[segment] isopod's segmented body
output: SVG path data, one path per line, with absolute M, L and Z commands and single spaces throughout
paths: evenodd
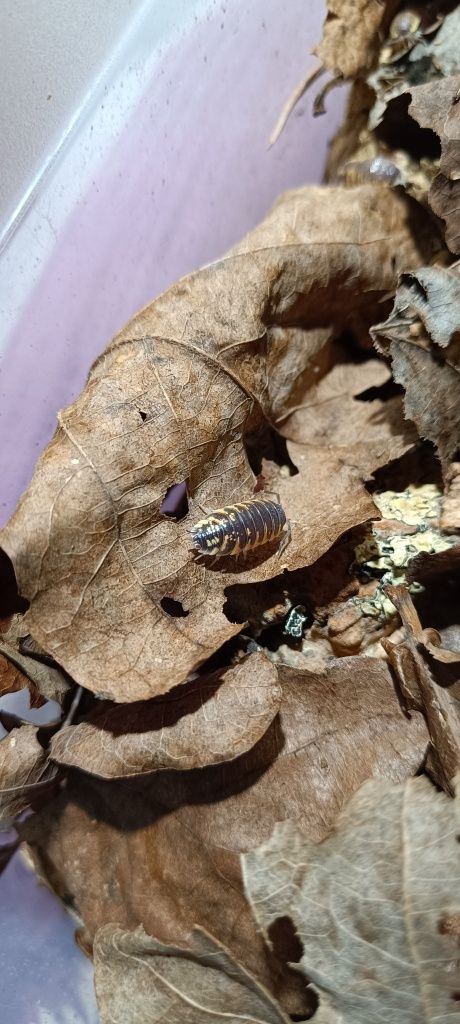
M 191 532 L 193 546 L 202 554 L 213 556 L 233 556 L 244 555 L 255 548 L 279 538 L 289 539 L 290 534 L 283 534 L 286 518 L 285 512 L 280 504 L 264 498 L 254 498 L 234 505 L 229 505 L 214 511 L 196 523 Z

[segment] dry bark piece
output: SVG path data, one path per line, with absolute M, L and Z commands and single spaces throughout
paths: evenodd
M 304 949 L 300 967 L 320 993 L 320 1003 L 332 1011 L 331 1021 L 347 1024 L 384 1024 L 391 1020 L 404 1020 L 405 1024 L 432 1024 L 440 1019 L 459 1020 L 455 1005 L 460 987 L 457 928 L 445 924 L 458 919 L 459 907 L 457 892 L 460 850 L 457 842 L 459 803 L 437 793 L 425 777 L 396 786 L 384 780 L 367 781 L 340 815 L 333 835 L 320 845 L 310 844 L 291 821 L 277 825 L 270 841 L 243 857 L 245 885 L 258 923 L 265 933 L 277 918 L 290 916 Z
M 409 593 L 404 587 L 388 587 L 385 591 L 398 610 L 406 630 L 407 638 L 398 648 L 404 650 L 404 657 L 394 651 L 391 644 L 384 645 L 394 669 L 401 674 L 404 693 L 411 695 L 411 705 L 420 708 L 425 716 L 431 740 L 432 756 L 431 762 L 434 767 L 436 780 L 450 793 L 454 776 L 460 771 L 460 719 L 454 702 L 449 692 L 436 685 L 428 664 L 420 652 L 420 645 L 431 653 L 429 645 L 433 642 L 430 634 L 427 642 L 427 631 L 423 629 Z
M 163 944 L 139 927 L 133 931 L 125 931 L 110 923 L 97 932 L 94 945 L 95 985 L 102 1024 L 144 1024 L 148 1020 L 166 1020 L 171 1024 L 230 1024 L 289 1024 L 289 1019 L 265 989 L 210 935 L 198 928 L 192 933 L 190 949 Z
M 456 270 L 425 267 L 415 272 L 403 274 L 396 295 L 393 311 L 385 322 L 372 329 L 371 333 L 378 348 L 391 356 L 394 378 L 405 387 L 405 416 L 415 421 L 419 433 L 436 444 L 445 468 L 460 444 L 460 350 L 458 328 L 460 320 L 460 278 Z
M 50 770 L 46 753 L 37 740 L 37 728 L 30 725 L 23 725 L 19 728 L 14 728 L 0 743 L 0 822 L 4 825 L 8 825 L 25 809 L 30 805 L 34 798 L 49 783 L 54 773 Z
M 241 888 L 239 854 L 268 838 L 276 820 L 295 818 L 308 838 L 319 842 L 327 834 L 347 798 L 372 774 L 381 774 L 396 781 L 414 774 L 425 760 L 427 730 L 420 713 L 408 718 L 402 711 L 385 661 L 357 657 L 332 660 L 325 674 L 278 669 L 284 693 L 279 714 L 256 747 L 233 762 L 194 771 L 172 771 L 111 783 L 83 774 L 71 773 L 65 790 L 51 807 L 22 827 L 38 864 L 59 894 L 69 893 L 85 926 L 86 941 L 90 944 L 98 927 L 114 921 L 128 930 L 140 924 L 162 942 L 184 945 L 195 923 L 211 931 L 279 1000 L 286 1011 L 300 1013 L 304 1008 L 303 981 L 270 958 L 253 922 Z
M 38 464 L 32 483 L 2 535 L 2 544 L 14 563 L 19 588 L 31 604 L 25 620 L 31 634 L 77 682 L 99 694 L 126 703 L 155 696 L 174 687 L 237 631 L 222 612 L 224 588 L 237 577 L 246 582 L 265 579 L 316 560 L 342 532 L 369 516 L 369 502 L 355 469 L 338 465 L 333 452 L 315 451 L 304 463 L 308 476 L 279 482 L 280 495 L 292 525 L 292 542 L 280 560 L 276 551 L 260 549 L 246 569 L 234 561 L 209 567 L 194 561 L 188 530 L 200 513 L 196 502 L 210 509 L 250 496 L 254 483 L 243 445 L 244 435 L 261 425 L 265 416 L 276 421 L 299 397 L 299 385 L 308 388 L 320 345 L 357 309 L 369 309 L 394 283 L 398 269 L 419 262 L 424 243 L 413 239 L 408 208 L 402 198 L 370 185 L 348 191 L 313 187 L 286 194 L 260 226 L 220 261 L 181 281 L 135 317 L 95 364 L 81 397 L 59 416 L 59 429 Z M 192 511 L 178 523 L 159 511 L 169 487 L 186 479 Z M 309 525 L 319 507 L 330 510 L 320 529 L 312 535 Z M 315 489 L 316 462 L 331 460 L 321 477 L 321 491 Z
M 198 768 L 235 759 L 253 747 L 262 737 L 278 712 L 281 700 L 281 691 L 275 666 L 261 653 L 255 652 L 242 662 L 222 673 L 196 679 L 164 697 L 131 705 L 117 705 L 102 701 L 83 721 L 60 730 L 50 742 L 50 757 L 61 764 L 78 768 L 103 778 L 122 778 L 166 769 L 183 770 Z

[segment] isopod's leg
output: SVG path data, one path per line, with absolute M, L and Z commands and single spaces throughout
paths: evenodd
M 281 504 L 280 493 L 273 490 L 269 490 L 265 489 L 260 493 L 265 494 L 270 494 L 276 497 L 278 504 Z
M 292 533 L 291 528 L 289 521 L 286 521 L 286 530 L 281 534 L 278 550 L 278 557 L 280 557 L 283 552 L 291 541 L 292 537 Z

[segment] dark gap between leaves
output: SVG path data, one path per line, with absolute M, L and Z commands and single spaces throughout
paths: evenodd
M 266 422 L 259 431 L 245 436 L 243 441 L 247 457 L 251 468 L 255 476 L 260 476 L 262 469 L 262 463 L 263 459 L 276 464 L 280 467 L 287 466 L 291 476 L 297 475 L 299 471 L 289 455 L 286 440 L 272 427 Z M 263 496 L 263 489 L 259 494 Z
M 9 557 L 4 550 L 0 549 L 0 618 L 6 618 L 16 613 L 25 613 L 29 607 L 29 602 L 19 594 L 18 588 L 13 565 Z
M 411 100 L 411 95 L 406 93 L 392 99 L 388 104 L 381 123 L 375 130 L 374 136 L 392 150 L 402 149 L 418 161 L 424 157 L 432 160 L 439 159 L 441 155 L 441 144 L 439 138 L 433 130 L 428 128 L 421 128 L 408 111 Z
M 387 401 L 393 398 L 404 394 L 404 388 L 393 380 L 393 378 L 391 378 L 380 386 L 372 386 L 366 389 L 362 392 L 354 396 L 356 401 L 367 402 L 371 402 L 377 399 L 383 401 Z

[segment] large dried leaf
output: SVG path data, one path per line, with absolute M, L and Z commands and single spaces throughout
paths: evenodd
M 460 445 L 460 351 L 458 339 L 458 326 L 460 322 L 460 279 L 456 270 L 433 267 L 424 267 L 417 271 L 403 275 L 397 291 L 393 310 L 385 323 L 377 325 L 371 332 L 380 349 L 391 356 L 394 378 L 405 387 L 405 414 L 416 423 L 419 433 L 436 444 L 445 467 Z
M 237 630 L 222 613 L 224 587 L 235 580 L 256 581 L 314 562 L 344 531 L 372 515 L 371 504 L 355 469 L 343 464 L 332 449 L 307 449 L 298 476 L 277 485 L 292 527 L 292 541 L 281 560 L 274 549 L 259 549 L 247 567 L 228 558 L 212 567 L 194 561 L 188 530 L 200 513 L 197 503 L 210 508 L 251 496 L 254 482 L 242 443 L 245 434 L 260 427 L 265 417 L 275 421 L 299 399 L 299 381 L 309 388 L 320 345 L 358 309 L 369 308 L 394 284 L 397 271 L 420 262 L 422 244 L 413 239 L 409 213 L 403 198 L 366 186 L 352 190 L 309 188 L 290 193 L 276 204 L 266 221 L 224 259 L 181 281 L 134 318 L 96 363 L 80 398 L 59 416 L 59 430 L 38 463 L 32 483 L 2 535 L 2 544 L 14 563 L 19 588 L 32 604 L 25 620 L 32 635 L 82 686 L 125 703 L 158 695 L 178 684 Z M 161 505 L 168 487 L 186 479 L 191 501 L 191 513 L 179 523 L 161 514 Z
M 154 776 L 109 783 L 72 772 L 66 789 L 54 805 L 26 825 L 26 834 L 41 868 L 59 894 L 69 896 L 85 924 L 85 941 L 90 944 L 98 927 L 111 921 L 129 929 L 141 924 L 161 941 L 183 945 L 195 923 L 209 930 L 277 996 L 288 1013 L 303 1007 L 299 978 L 271 962 L 249 912 L 242 889 L 238 854 L 268 838 L 275 822 L 289 817 L 298 821 L 305 835 L 316 842 L 327 834 L 345 801 L 373 773 L 401 781 L 419 769 L 425 757 L 427 733 L 421 714 L 408 717 L 402 711 L 385 661 L 361 657 L 332 660 L 324 674 L 280 669 L 283 692 L 280 713 L 255 748 L 233 762 L 196 771 L 165 771 Z
M 31 800 L 47 783 L 50 777 L 47 755 L 37 739 L 37 729 L 31 725 L 24 725 L 14 729 L 0 742 L 0 821 L 4 825 L 9 825 L 17 815 L 30 805 Z
M 199 678 L 164 697 L 129 705 L 116 705 L 103 701 L 78 725 L 64 727 L 53 737 L 50 747 L 50 757 L 64 765 L 73 766 L 104 778 L 126 777 L 166 769 L 186 770 L 233 760 L 252 748 L 264 734 L 278 712 L 281 700 L 281 688 L 277 680 L 277 670 L 264 654 L 257 652 L 223 674 Z
M 204 1024 L 207 1020 L 214 1024 L 289 1024 L 289 1020 L 267 992 L 216 940 L 202 930 L 194 930 L 190 950 L 165 944 L 148 935 L 141 927 L 128 933 L 112 924 L 97 931 L 94 945 L 95 985 L 102 1024 L 144 1024 L 148 1021 L 168 1020 L 168 1024 Z
M 292 823 L 279 824 L 268 842 L 243 858 L 246 887 L 257 921 L 265 933 L 277 918 L 290 916 L 303 945 L 301 968 L 318 989 L 337 1024 L 389 1024 L 395 1020 L 410 1024 L 433 1024 L 441 1020 L 459 1022 L 460 963 L 458 956 L 458 923 L 460 916 L 458 881 L 460 863 L 458 798 L 454 801 L 436 792 L 428 781 L 420 777 L 397 787 L 380 779 L 367 782 L 353 798 L 336 823 L 335 834 L 320 845 L 311 845 Z

